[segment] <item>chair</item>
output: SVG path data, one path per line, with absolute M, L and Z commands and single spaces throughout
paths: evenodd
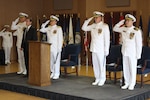
M 5 62 L 5 54 L 3 49 L 0 49 L 0 65 L 6 65 Z
M 144 75 L 149 74 L 150 74 L 150 47 L 143 46 L 142 51 L 141 58 L 142 59 L 138 60 L 138 67 L 140 64 L 140 66 L 142 66 L 137 68 L 137 74 L 141 76 L 140 81 L 140 85 L 141 83 L 140 87 L 142 88 L 143 87 L 143 83 L 149 81 L 150 81 L 150 80 L 146 80 L 146 81 L 143 80 L 144 76 Z
M 110 72 L 109 73 L 109 78 L 111 81 L 111 72 L 115 73 L 114 74 L 114 84 L 116 84 L 117 78 L 117 72 L 118 72 L 123 70 L 122 65 L 122 60 L 121 49 L 121 45 L 111 45 L 110 49 L 109 54 L 106 59 L 106 71 Z
M 63 48 L 62 53 L 61 59 L 60 66 L 64 68 L 64 73 L 66 77 L 67 74 L 76 73 L 76 76 L 78 76 L 78 59 L 81 49 L 81 45 L 79 44 L 71 44 L 67 45 Z M 67 72 L 67 68 L 70 67 L 71 67 L 74 66 L 75 67 L 75 71 L 69 72 Z

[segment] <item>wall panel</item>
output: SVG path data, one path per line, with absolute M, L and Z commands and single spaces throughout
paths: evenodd
M 24 12 L 29 14 L 33 19 L 34 24 L 32 25 L 36 26 L 36 18 L 37 14 L 39 16 L 41 16 L 43 12 L 43 1 L 41 0 L 0 0 L 0 31 L 2 27 L 2 26 L 6 24 L 11 25 L 12 21 L 16 19 L 18 17 L 18 13 L 20 12 Z M 11 58 L 11 60 L 17 60 L 16 48 L 15 43 L 12 49 Z M 3 48 L 1 47 L 2 39 L 3 38 L 0 38 L 0 48 Z M 14 36 L 14 42 L 16 42 L 16 38 Z

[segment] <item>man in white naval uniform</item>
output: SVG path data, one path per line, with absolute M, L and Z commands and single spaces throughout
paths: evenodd
M 136 82 L 137 65 L 137 59 L 140 59 L 141 58 L 142 44 L 142 39 L 141 30 L 137 28 L 134 26 L 133 25 L 134 22 L 136 22 L 136 18 L 132 15 L 130 14 L 126 14 L 125 16 L 125 20 L 122 20 L 114 26 L 113 30 L 116 32 L 117 32 L 121 33 L 122 37 L 122 46 L 123 62 L 123 72 L 125 81 L 125 85 L 120 88 L 125 89 L 129 88 L 127 89 L 131 90 L 135 90 L 134 89 Z M 125 26 L 122 26 L 123 25 Z M 120 27 L 121 26 L 123 27 Z
M 27 72 L 26 73 L 26 68 L 24 58 L 24 54 L 22 49 L 21 48 L 22 39 L 23 35 L 23 31 L 26 27 L 26 23 L 25 20 L 26 22 L 26 17 L 28 17 L 28 15 L 24 13 L 19 13 L 19 17 L 14 21 L 13 21 L 11 26 L 11 30 L 17 30 L 12 34 L 15 36 L 17 36 L 17 41 L 16 45 L 17 47 L 18 59 L 20 71 L 16 73 L 19 74 L 26 74 Z
M 50 43 L 51 43 L 51 52 L 50 50 L 51 54 L 50 56 L 51 58 L 50 65 L 51 73 L 50 78 L 55 79 L 59 79 L 60 71 L 60 60 L 62 48 L 63 42 L 63 35 L 62 28 L 59 26 L 57 26 L 57 21 L 59 21 L 58 17 L 57 17 L 53 15 L 51 15 L 50 18 L 51 19 L 42 24 L 40 31 L 44 33 L 47 33 L 47 42 Z M 48 25 L 50 21 L 50 25 L 47 27 L 46 28 L 47 23 Z
M 103 22 L 103 20 L 104 14 L 100 12 L 96 11 L 92 13 L 94 14 L 94 16 L 86 20 L 85 21 L 82 27 L 82 30 L 87 31 L 91 31 L 91 39 L 90 50 L 92 53 L 92 58 L 94 74 L 96 79 L 94 80 L 96 81 L 91 84 L 94 85 L 103 86 L 106 80 L 106 66 L 105 68 L 106 62 L 106 57 L 109 53 L 110 39 L 110 33 L 108 25 Z M 88 26 L 89 22 L 94 18 L 95 23 L 94 23 L 90 25 L 89 24 Z
M 10 64 L 11 63 L 10 60 L 11 50 L 13 43 L 12 31 L 11 33 L 9 30 L 10 26 L 8 25 L 4 25 L 4 27 L 2 31 L 0 32 L 0 36 L 2 36 L 3 40 L 2 46 L 4 50 L 5 54 L 5 64 Z

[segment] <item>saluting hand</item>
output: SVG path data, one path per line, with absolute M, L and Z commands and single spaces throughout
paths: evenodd
M 118 23 L 119 26 L 124 25 L 125 21 L 124 19 L 122 20 Z
M 91 18 L 87 19 L 87 21 L 91 21 L 94 17 L 89 17 Z
M 46 26 L 50 21 L 51 20 L 47 20 L 46 22 L 41 25 L 41 28 L 45 28 Z
M 18 23 L 19 21 L 19 17 L 16 19 L 15 19 L 14 23 Z

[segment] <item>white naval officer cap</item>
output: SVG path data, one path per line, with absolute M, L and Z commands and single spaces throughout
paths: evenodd
M 94 17 L 104 16 L 104 13 L 98 11 L 94 11 L 93 13 Z
M 59 18 L 53 15 L 50 16 L 50 21 L 54 20 L 59 21 Z
M 19 17 L 28 17 L 28 14 L 21 12 L 19 13 Z
M 136 22 L 136 18 L 132 15 L 130 14 L 126 14 L 125 17 L 125 19 L 129 19 L 133 21 L 134 22 Z

